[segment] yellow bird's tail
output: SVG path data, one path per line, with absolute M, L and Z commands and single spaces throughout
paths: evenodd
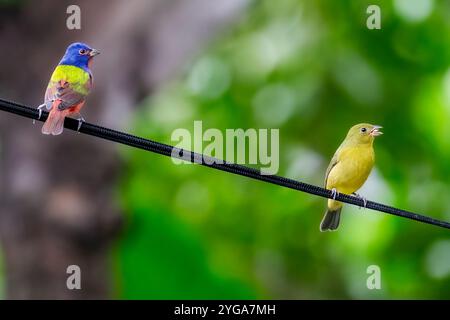
M 339 225 L 340 220 L 340 216 L 342 208 L 342 207 L 337 208 L 339 209 L 333 210 L 328 208 L 320 225 L 320 230 L 321 232 L 328 231 L 333 231 L 337 229 Z

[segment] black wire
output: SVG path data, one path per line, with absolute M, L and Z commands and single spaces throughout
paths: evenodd
M 245 166 L 226 162 L 215 158 L 192 152 L 118 131 L 84 122 L 80 130 L 81 134 L 82 133 L 112 141 L 163 155 L 196 163 L 209 167 L 220 170 L 289 188 L 326 198 L 333 198 L 331 191 L 324 188 L 275 175 L 263 175 L 259 169 L 250 168 Z M 445 228 L 450 229 L 450 223 L 442 221 L 426 216 L 403 210 L 375 202 L 367 201 L 366 208 L 402 217 Z M 36 120 L 45 121 L 48 116 L 48 112 L 43 112 L 41 119 L 38 119 L 39 113 L 37 109 L 25 106 L 12 102 L 0 99 L 0 110 Z M 343 194 L 338 194 L 335 199 L 350 204 L 358 206 L 364 206 L 364 201 L 359 197 Z M 78 126 L 78 121 L 67 117 L 64 127 L 76 131 Z

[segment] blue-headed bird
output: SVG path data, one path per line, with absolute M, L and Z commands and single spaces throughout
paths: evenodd
M 74 116 L 79 120 L 78 129 L 79 130 L 84 120 L 80 113 L 81 108 L 84 106 L 86 98 L 92 88 L 93 82 L 93 77 L 90 69 L 92 58 L 100 53 L 98 50 L 92 48 L 86 44 L 77 42 L 69 45 L 63 57 L 54 71 L 47 87 L 44 99 L 44 103 L 38 107 L 40 119 L 43 109 L 49 111 L 49 115 L 42 128 L 42 133 L 45 134 L 59 135 L 63 132 L 65 116 Z
M 332 190 L 333 199 L 329 199 L 326 212 L 320 226 L 320 231 L 332 231 L 338 229 L 342 207 L 342 203 L 335 200 L 336 195 L 340 193 L 349 194 L 354 194 L 362 199 L 365 207 L 367 201 L 355 193 L 364 183 L 367 179 L 373 167 L 375 159 L 373 144 L 375 137 L 383 133 L 379 130 L 383 127 L 364 123 L 353 126 L 349 131 L 346 137 L 334 155 L 326 171 L 325 184 L 326 189 Z

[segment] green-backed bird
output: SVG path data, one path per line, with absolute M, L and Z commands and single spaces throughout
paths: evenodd
M 373 167 L 375 159 L 373 144 L 375 137 L 381 135 L 380 126 L 364 123 L 353 126 L 350 130 L 346 137 L 335 153 L 327 169 L 325 179 L 325 188 L 331 190 L 334 198 L 328 200 L 327 209 L 320 225 L 320 231 L 332 231 L 338 229 L 342 207 L 342 203 L 334 199 L 338 193 L 353 194 L 360 196 L 354 193 L 365 183 Z M 366 199 L 362 198 L 365 204 Z
M 62 59 L 54 71 L 47 87 L 43 104 L 38 107 L 40 120 L 43 110 L 49 111 L 49 115 L 45 123 L 42 128 L 42 134 L 60 135 L 63 131 L 65 116 L 74 116 L 79 120 L 78 131 L 84 120 L 79 112 L 84 105 L 86 98 L 92 86 L 93 80 L 92 74 L 90 67 L 93 57 L 99 54 L 98 50 L 94 49 L 83 43 L 78 42 L 70 45 L 67 49 Z

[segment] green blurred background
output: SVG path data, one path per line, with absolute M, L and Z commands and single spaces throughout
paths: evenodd
M 375 142 L 376 167 L 360 193 L 371 200 L 450 221 L 450 2 L 429 0 L 361 1 L 337 1 L 263 0 L 251 1 L 237 20 L 219 34 L 174 77 L 155 92 L 143 98 L 126 129 L 134 134 L 173 145 L 171 134 L 177 127 L 192 130 L 194 120 L 203 120 L 203 128 L 276 128 L 280 130 L 280 175 L 321 186 L 328 163 L 349 128 L 356 123 L 367 122 L 382 125 L 385 134 Z M 319 233 L 319 224 L 325 209 L 325 199 L 195 165 L 174 165 L 169 158 L 125 147 L 118 147 L 124 164 L 114 192 L 126 217 L 125 230 L 114 246 L 110 261 L 113 266 L 113 297 L 123 299 L 350 299 L 450 299 L 450 236 L 447 230 L 384 214 L 347 205 L 338 232 Z M 371 3 L 381 6 L 381 30 L 368 30 L 366 9 Z M 372 264 L 381 268 L 382 290 L 369 290 L 366 285 L 367 269 Z
M 376 141 L 376 168 L 361 192 L 367 198 L 401 208 L 424 213 L 439 219 L 450 220 L 450 124 L 450 3 L 446 1 L 382 1 L 382 30 L 366 29 L 366 7 L 374 1 L 254 1 L 242 19 L 218 38 L 187 67 L 185 72 L 156 95 L 145 100 L 133 123 L 134 133 L 170 144 L 171 133 L 176 127 L 193 130 L 193 120 L 202 120 L 204 128 L 280 128 L 280 175 L 321 185 L 327 164 L 350 126 L 363 121 L 383 125 L 385 135 Z M 175 165 L 168 159 L 123 147 L 126 166 L 117 191 L 129 219 L 128 230 L 115 251 L 116 274 L 119 278 L 119 297 L 126 298 L 405 298 L 450 298 L 450 239 L 448 231 L 380 213 L 346 206 L 339 232 L 320 234 L 318 227 L 325 204 L 324 199 L 197 166 Z M 367 267 L 373 264 L 381 266 L 382 290 L 367 290 Z

